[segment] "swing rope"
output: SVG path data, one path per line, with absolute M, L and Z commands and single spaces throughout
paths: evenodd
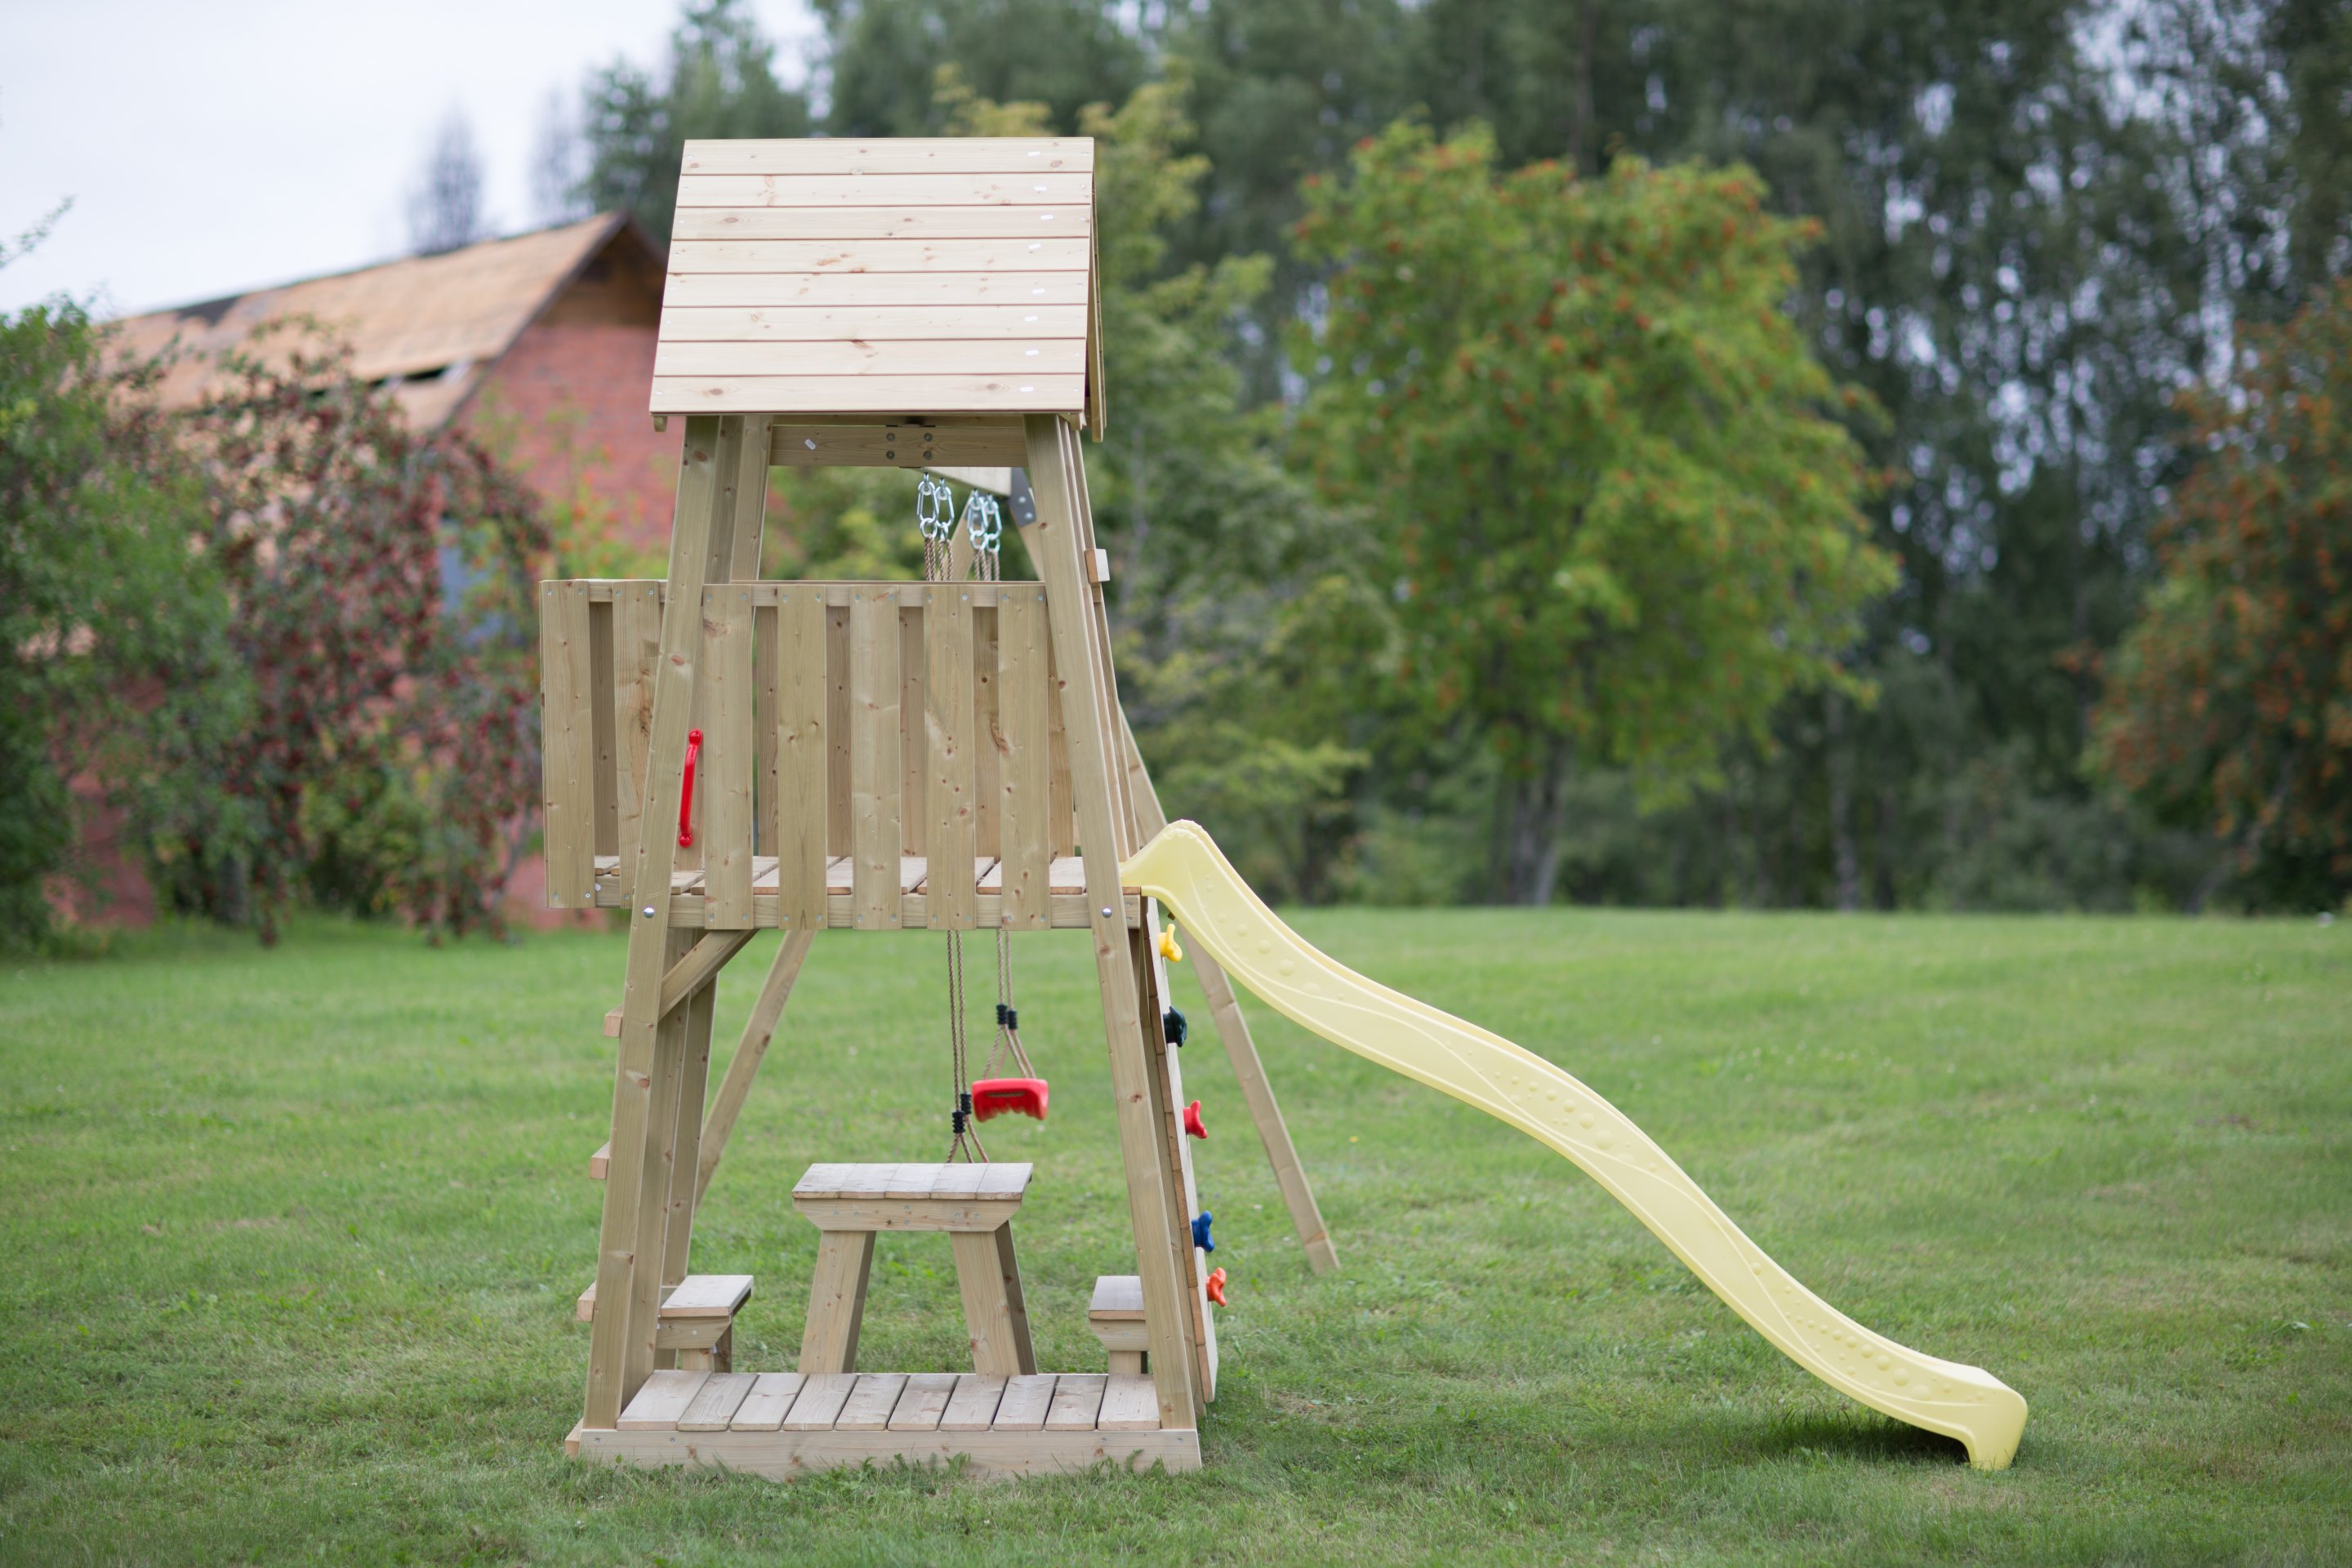
M 951 1140 L 946 1159 L 950 1163 L 961 1154 L 966 1161 L 987 1163 L 990 1159 L 980 1140 L 973 1116 L 967 1061 L 962 948 L 960 931 L 948 931 L 948 951 L 951 1055 L 955 1100 L 951 1115 Z
M 969 1074 L 961 932 L 953 929 L 947 932 L 953 1091 L 950 1142 L 947 1158 L 986 1163 L 990 1159 L 978 1135 L 971 1078 Z M 954 531 L 958 516 L 950 483 L 925 474 L 917 496 L 917 520 L 924 542 L 924 576 L 929 584 L 948 581 L 952 568 Z M 1017 1013 L 1013 1005 L 1009 934 L 1000 923 L 996 932 L 997 985 L 996 1037 L 981 1079 L 994 1079 L 1000 1061 L 1008 1054 L 1024 1079 L 1036 1078 L 1019 1036 Z M 995 499 L 975 488 L 968 493 L 961 518 L 972 552 L 970 572 L 974 580 L 992 583 L 1002 579 L 1001 542 L 1004 517 Z M 991 1116 L 1004 1107 L 999 1089 L 1013 1089 L 1016 1107 L 1042 1119 L 1045 1113 L 1045 1085 L 1041 1080 L 1021 1086 L 992 1084 Z
M 1013 1007 L 1008 932 L 1000 926 L 996 933 L 998 1000 L 996 1007 L 997 1037 L 982 1075 L 982 1079 L 996 1079 L 1000 1063 L 1009 1054 L 1021 1078 L 1037 1077 L 1019 1037 L 1017 1010 Z

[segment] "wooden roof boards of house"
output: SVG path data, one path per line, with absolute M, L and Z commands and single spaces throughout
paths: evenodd
M 1061 414 L 1103 427 L 1092 139 L 1088 138 L 689 141 L 685 149 L 650 404 L 651 413 L 920 416 Z
M 499 358 L 593 258 L 615 241 L 636 245 L 652 259 L 652 247 L 621 214 L 606 215 L 532 233 L 129 318 L 121 323 L 124 351 L 146 358 L 177 342 L 181 353 L 160 389 L 167 405 L 183 406 L 197 402 L 217 377 L 219 356 L 243 345 L 265 324 L 292 318 L 310 318 L 350 347 L 358 378 L 390 384 L 394 396 L 418 428 L 434 429 L 446 423 L 480 383 L 479 371 Z

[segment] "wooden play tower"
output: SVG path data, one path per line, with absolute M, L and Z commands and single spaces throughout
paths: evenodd
M 649 409 L 686 422 L 667 578 L 541 584 L 547 896 L 553 906 L 629 910 L 610 1142 L 591 1164 L 606 1181 L 596 1276 L 579 1310 L 592 1323 L 584 1408 L 570 1444 L 579 1455 L 636 1463 L 705 1463 L 778 1476 L 897 1456 L 1013 1473 L 1098 1462 L 1197 1466 L 1199 1422 L 1217 1381 L 1212 1275 L 1191 1223 L 1198 1210 L 1157 910 L 1120 882 L 1119 867 L 1165 820 L 1119 707 L 1079 435 L 1106 420 L 1091 142 L 1086 139 L 690 142 L 686 151 Z M 690 1272 L 694 1218 L 816 933 L 1088 930 L 1093 933 L 1137 1272 L 1097 1281 L 1094 1318 L 1111 1371 L 1037 1372 L 1011 1228 L 1030 1173 L 1025 1164 L 814 1165 L 793 1197 L 823 1234 L 799 1366 L 734 1369 L 730 1329 L 752 1280 Z M 783 582 L 758 578 L 769 467 L 885 467 L 1026 473 L 1015 522 L 1043 581 Z M 875 1232 L 948 1232 L 962 1287 L 973 1364 L 903 1373 L 856 1371 L 856 1340 Z M 1303 1246 L 1319 1270 L 1333 1254 L 1230 984 L 1197 949 L 1198 974 Z M 705 1113 L 716 985 L 728 962 L 764 928 L 784 933 L 726 1077 Z

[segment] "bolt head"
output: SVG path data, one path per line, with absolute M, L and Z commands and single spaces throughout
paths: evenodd
M 651 919 L 656 917 L 656 910 L 654 906 L 649 905 L 644 907 L 642 911 L 644 918 Z
M 1101 910 L 1101 918 L 1109 919 L 1113 917 L 1113 908 L 1106 906 Z

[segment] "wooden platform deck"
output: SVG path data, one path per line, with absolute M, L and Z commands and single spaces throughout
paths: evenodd
M 1086 903 L 1083 859 L 1073 855 L 1052 859 L 1049 875 L 1049 924 L 1055 928 L 1085 929 L 1091 923 Z M 900 857 L 899 929 L 926 929 L 928 922 L 929 861 L 923 856 Z M 703 868 L 673 872 L 669 922 L 672 927 L 703 929 L 709 922 Z M 863 930 L 853 898 L 850 857 L 831 858 L 827 867 L 827 927 Z M 758 928 L 782 925 L 776 857 L 756 855 L 752 859 L 752 924 Z M 1001 901 L 1001 862 L 994 857 L 975 858 L 979 924 L 984 929 L 998 924 Z M 593 860 L 596 907 L 622 908 L 627 901 L 618 881 L 620 857 L 598 856 Z M 1130 928 L 1141 925 L 1141 899 L 1135 893 L 1123 894 L 1125 921 Z
M 642 1466 L 712 1466 L 782 1479 L 867 1462 L 948 1463 L 961 1458 L 971 1475 L 1005 1476 L 1083 1469 L 1106 1460 L 1131 1468 L 1195 1469 L 1202 1462 L 1197 1431 L 1162 1429 L 1151 1378 L 1085 1373 L 994 1378 L 968 1373 L 739 1373 L 667 1370 L 656 1372 L 623 1413 L 615 1430 L 575 1429 L 566 1446 L 580 1457 Z

